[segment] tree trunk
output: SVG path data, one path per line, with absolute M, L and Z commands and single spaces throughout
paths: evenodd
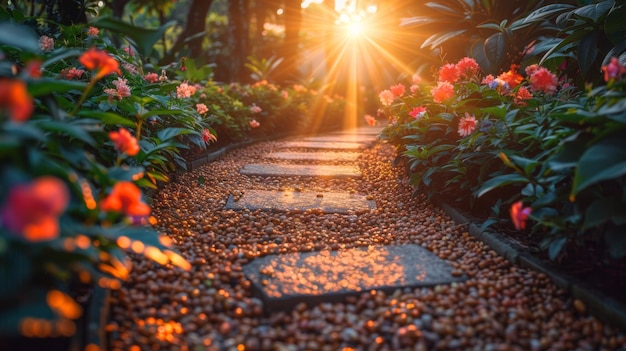
M 166 55 L 164 55 L 163 62 L 170 62 L 176 59 L 176 54 L 186 45 L 188 49 L 188 56 L 192 58 L 198 58 L 203 56 L 202 43 L 204 38 L 201 36 L 193 39 L 186 42 L 186 39 L 201 32 L 205 31 L 206 27 L 206 18 L 213 1 L 214 0 L 193 0 L 190 5 L 187 15 L 186 24 L 184 29 L 178 37 L 172 47 Z
M 114 18 L 120 19 L 123 17 L 124 13 L 125 7 L 130 1 L 131 0 L 111 0 L 107 2 L 108 6 L 112 9 L 112 13 Z
M 229 46 L 231 50 L 230 54 L 230 65 L 229 70 L 231 82 L 240 82 L 246 80 L 244 73 L 246 73 L 244 64 L 249 53 L 249 12 L 248 8 L 249 0 L 233 0 L 228 2 L 228 14 Z
M 299 76 L 298 67 L 300 48 L 300 32 L 302 21 L 302 15 L 301 0 L 285 0 L 284 9 L 285 39 L 279 52 L 279 57 L 285 57 L 279 69 L 280 80 L 284 82 L 290 80 L 298 80 Z

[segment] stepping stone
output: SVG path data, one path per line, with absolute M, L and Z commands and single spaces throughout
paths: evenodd
M 364 127 L 359 127 L 355 128 L 339 130 L 332 133 L 333 134 L 352 134 L 373 135 L 377 135 L 385 128 L 381 126 L 369 127 L 371 126 L 362 126 Z
M 228 199 L 226 205 L 226 209 L 274 210 L 278 211 L 318 209 L 326 213 L 341 213 L 345 214 L 368 210 L 376 208 L 374 200 L 367 200 L 367 196 L 345 193 L 339 193 L 325 192 L 321 193 L 311 192 L 275 191 L 253 190 L 246 190 L 244 194 L 239 199 L 235 199 L 231 194 Z
M 239 173 L 246 175 L 269 176 L 293 176 L 316 177 L 343 178 L 360 178 L 362 175 L 357 166 L 331 165 L 290 165 L 268 164 L 247 164 L 242 167 Z
M 453 268 L 445 261 L 421 246 L 410 244 L 406 245 L 373 246 L 334 251 L 304 252 L 270 255 L 258 258 L 243 266 L 243 272 L 252 283 L 253 293 L 263 301 L 267 311 L 287 310 L 302 302 L 310 306 L 323 302 L 340 302 L 347 296 L 356 295 L 373 290 L 380 290 L 390 293 L 397 289 L 424 287 L 463 281 L 468 278 L 458 272 L 453 273 Z
M 354 142 L 337 142 L 315 141 L 287 141 L 282 143 L 277 147 L 282 148 L 295 148 L 318 149 L 347 150 L 358 150 L 366 148 L 368 146 L 364 143 Z
M 373 144 L 377 139 L 376 135 L 371 135 L 343 134 L 337 134 L 335 135 L 329 135 L 310 137 L 308 137 L 298 140 L 304 142 L 339 142 L 360 143 L 364 144 L 369 145 Z
M 266 158 L 289 160 L 321 161 L 355 161 L 358 157 L 360 153 L 348 152 L 274 152 L 263 156 Z

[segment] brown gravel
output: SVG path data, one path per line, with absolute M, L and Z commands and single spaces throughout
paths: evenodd
M 401 169 L 392 167 L 394 152 L 390 145 L 380 144 L 365 151 L 357 161 L 363 174 L 361 179 L 266 178 L 242 176 L 237 172 L 244 164 L 281 161 L 262 159 L 263 155 L 275 150 L 279 141 L 261 143 L 235 151 L 192 172 L 183 174 L 155 195 L 153 206 L 158 229 L 172 238 L 178 250 L 193 266 L 190 272 L 162 266 L 135 255 L 129 281 L 113 294 L 108 333 L 108 350 L 347 350 L 618 350 L 626 347 L 625 334 L 586 314 L 584 305 L 553 285 L 545 275 L 514 266 L 469 234 L 423 197 L 411 197 L 412 192 Z M 325 303 L 312 307 L 301 304 L 289 313 L 281 312 L 264 315 L 262 301 L 251 296 L 250 285 L 242 273 L 242 266 L 257 256 L 287 252 L 333 250 L 377 244 L 399 244 L 410 243 L 424 246 L 470 277 L 466 282 L 428 288 L 397 290 L 393 294 L 371 291 L 335 304 Z M 223 209 L 229 195 L 240 196 L 245 189 L 348 192 L 371 196 L 378 209 L 358 214 L 323 214 L 318 211 L 290 212 L 236 211 Z

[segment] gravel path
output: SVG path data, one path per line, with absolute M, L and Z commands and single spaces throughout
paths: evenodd
M 364 177 L 357 179 L 269 178 L 240 175 L 238 169 L 250 163 L 315 164 L 311 162 L 265 160 L 261 156 L 277 150 L 280 140 L 258 144 L 234 151 L 192 172 L 184 173 L 154 196 L 153 207 L 158 229 L 171 237 L 182 254 L 194 266 L 190 272 L 160 266 L 139 256 L 132 256 L 134 265 L 129 281 L 118 291 L 113 292 L 108 331 L 108 350 L 295 350 L 626 350 L 625 335 L 586 314 L 584 305 L 553 285 L 545 275 L 514 266 L 469 234 L 423 197 L 411 197 L 412 191 L 402 170 L 391 165 L 395 153 L 390 145 L 379 144 L 362 152 L 357 162 Z M 324 303 L 311 307 L 301 304 L 290 311 L 263 314 L 263 302 L 251 295 L 250 282 L 244 277 L 242 266 L 259 256 L 278 253 L 332 250 L 380 244 L 408 244 L 424 246 L 470 277 L 466 282 L 427 288 L 397 290 L 388 294 L 377 291 L 367 291 L 342 303 Z M 248 189 L 361 193 L 376 201 L 377 209 L 357 214 L 325 214 L 315 211 L 273 212 L 223 209 L 229 195 L 240 196 Z M 349 165 L 354 162 L 338 161 L 334 164 Z

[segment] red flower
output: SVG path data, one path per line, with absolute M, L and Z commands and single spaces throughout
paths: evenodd
M 217 137 L 210 132 L 211 131 L 205 128 L 202 132 L 202 137 L 204 141 L 208 143 L 208 142 L 212 141 L 216 142 L 217 141 Z
M 609 64 L 602 66 L 602 70 L 604 73 L 604 80 L 608 83 L 611 79 L 615 80 L 619 80 L 622 74 L 626 73 L 626 67 L 624 67 L 616 57 L 612 57 Z
M 409 115 L 416 119 L 423 117 L 423 116 L 426 112 L 426 107 L 422 106 L 420 106 L 412 109 L 409 113 Z
M 556 91 L 558 82 L 558 78 L 552 73 L 544 67 L 539 67 L 529 76 L 530 86 L 533 91 L 537 91 L 542 92 L 545 94 L 552 94 Z
M 12 232 L 20 235 L 27 240 L 34 242 L 50 240 L 56 238 L 59 234 L 59 227 L 58 218 L 65 210 L 69 202 L 70 195 L 65 183 L 57 178 L 49 176 L 43 176 L 27 184 L 20 184 L 10 189 L 5 205 L 0 212 L 0 221 L 2 225 Z
M 514 98 L 514 103 L 519 106 L 525 106 L 528 104 L 523 100 L 528 100 L 532 98 L 533 98 L 533 96 L 526 87 L 520 87 L 516 94 Z
M 23 122 L 30 117 L 34 109 L 33 99 L 28 93 L 26 84 L 24 81 L 7 78 L 0 78 L 0 110 L 4 110 L 8 112 L 9 117 L 15 122 Z
M 461 77 L 467 78 L 471 78 L 478 74 L 480 68 L 477 62 L 473 58 L 465 57 L 458 61 L 456 66 L 457 70 Z
M 109 74 L 117 72 L 118 74 L 120 73 L 118 61 L 113 58 L 105 51 L 100 50 L 92 48 L 82 54 L 79 58 L 79 62 L 85 66 L 89 70 L 95 71 L 96 73 L 93 79 L 99 79 Z
M 138 143 L 136 138 L 130 134 L 130 132 L 126 129 L 122 128 L 117 131 L 113 131 L 109 133 L 109 137 L 113 142 L 115 146 L 120 152 L 125 153 L 129 156 L 135 156 L 140 150 Z
M 400 97 L 404 95 L 405 91 L 405 86 L 401 84 L 398 84 L 391 86 L 390 89 L 389 89 L 394 96 L 395 97 Z
M 529 217 L 532 211 L 530 207 L 523 207 L 522 201 L 518 201 L 511 206 L 510 211 L 511 218 L 516 229 L 519 230 L 525 229 L 526 225 L 526 221 Z
M 442 82 L 446 82 L 453 83 L 457 82 L 460 78 L 460 73 L 456 65 L 448 63 L 439 68 L 439 76 L 438 80 Z
M 146 216 L 150 214 L 151 210 L 149 206 L 141 201 L 141 191 L 134 183 L 126 181 L 122 181 L 115 184 L 110 194 L 102 201 L 100 206 L 103 211 L 111 211 L 124 213 L 129 216 Z
M 454 89 L 453 85 L 448 82 L 444 81 L 440 81 L 431 91 L 433 98 L 433 102 L 440 103 L 449 99 L 454 96 Z

